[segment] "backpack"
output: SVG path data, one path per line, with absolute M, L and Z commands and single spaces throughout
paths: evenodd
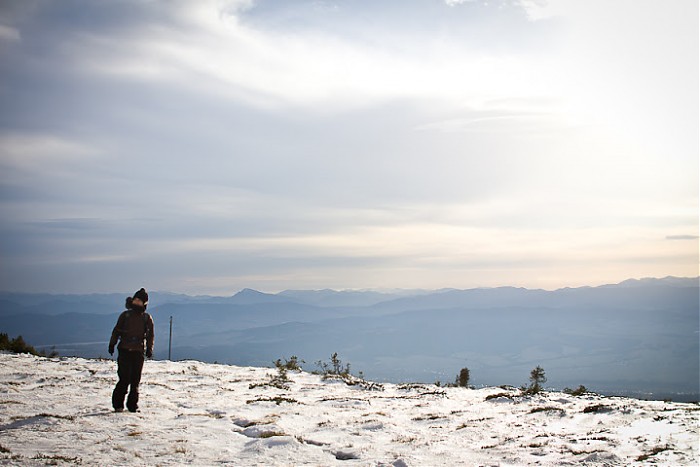
M 139 335 L 128 335 L 127 333 L 130 329 L 130 320 L 133 319 L 135 312 L 131 310 L 126 310 L 124 316 L 125 320 L 121 335 L 121 340 L 126 343 L 137 343 L 141 344 L 147 337 L 149 333 L 149 324 L 148 326 L 150 316 L 145 310 L 142 314 L 143 324 L 143 333 Z M 154 331 L 150 328 L 151 333 Z

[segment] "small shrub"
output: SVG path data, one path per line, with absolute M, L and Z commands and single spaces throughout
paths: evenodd
M 455 384 L 459 387 L 463 387 L 467 388 L 469 386 L 470 376 L 470 371 L 468 368 L 464 368 L 460 370 L 460 372 L 456 378 Z
M 54 461 L 50 463 L 46 461 L 46 465 L 58 465 L 58 462 L 62 462 L 70 464 L 77 465 L 82 464 L 82 459 L 77 457 L 70 457 L 58 455 L 54 455 L 50 456 L 42 454 L 38 454 L 32 458 L 36 460 L 47 461 Z
M 601 404 L 597 404 L 590 406 L 586 407 L 583 409 L 583 413 L 602 413 L 614 411 L 612 407 Z
M 277 437 L 288 436 L 283 432 L 279 432 L 272 431 L 268 432 L 264 432 L 260 434 L 259 438 L 264 439 L 275 437 Z
M 529 413 L 531 414 L 543 412 L 557 412 L 561 415 L 563 416 L 565 414 L 565 410 L 559 407 L 536 407 L 532 409 L 531 409 Z
M 270 376 L 270 380 L 268 382 L 255 384 L 250 384 L 248 388 L 253 389 L 259 387 L 269 386 L 284 390 L 289 390 L 289 380 L 287 372 L 290 371 L 301 371 L 298 358 L 296 356 L 292 356 L 289 360 L 285 359 L 284 364 L 280 358 L 273 363 L 277 369 L 277 374 Z
M 384 391 L 384 387 L 383 384 L 366 381 L 362 372 L 359 372 L 360 376 L 358 377 L 353 376 L 350 372 L 350 365 L 348 362 L 344 367 L 337 353 L 333 353 L 330 358 L 330 363 L 319 361 L 315 364 L 320 367 L 322 376 L 324 380 L 337 380 L 345 382 L 348 386 L 358 386 L 363 389 L 368 390 Z
M 331 375 L 344 376 L 350 376 L 350 363 L 346 364 L 344 368 L 340 359 L 339 359 L 337 351 L 331 355 L 330 360 L 330 364 L 319 360 L 316 364 L 321 368 L 321 374 L 325 376 Z
M 46 350 L 38 351 L 32 346 L 25 342 L 24 338 L 20 335 L 15 338 L 11 339 L 7 333 L 0 333 L 0 351 L 9 351 L 15 353 L 27 353 L 38 356 L 49 357 L 55 357 L 59 355 L 55 350 L 53 346 L 51 352 L 47 354 Z
M 246 404 L 251 404 L 259 402 L 274 402 L 278 405 L 280 405 L 284 402 L 291 403 L 300 403 L 296 400 L 291 398 L 287 398 L 279 396 L 276 397 L 260 398 L 246 401 Z
M 254 389 L 260 387 L 274 387 L 278 389 L 284 390 L 288 390 L 290 389 L 288 384 L 289 380 L 286 373 L 286 370 L 279 370 L 281 371 L 277 374 L 270 375 L 270 380 L 266 382 L 262 383 L 253 383 L 249 385 L 249 389 Z
M 652 451 L 646 454 L 641 455 L 635 460 L 638 462 L 643 462 L 647 461 L 650 457 L 654 456 L 659 453 L 671 449 L 671 448 L 668 444 L 664 446 L 659 446 L 652 449 Z
M 512 400 L 513 400 L 513 395 L 508 393 L 500 393 L 496 394 L 493 394 L 489 395 L 485 398 L 485 402 L 493 399 L 502 398 L 506 398 Z
M 358 454 L 354 452 L 350 451 L 340 451 L 333 453 L 338 461 L 339 460 L 345 461 L 346 460 L 355 460 L 360 458 Z
M 56 350 L 55 346 L 52 346 L 50 352 L 48 352 L 44 349 L 40 350 L 38 355 L 43 357 L 54 358 L 59 356 L 59 354 Z
M 543 389 L 541 385 L 547 381 L 545 374 L 545 370 L 539 366 L 538 366 L 530 372 L 530 386 L 523 391 L 525 395 L 532 395 L 540 393 Z
M 288 359 L 284 359 L 284 364 L 281 359 L 276 360 L 278 361 L 273 362 L 276 368 L 285 370 L 290 371 L 303 371 L 299 363 L 300 361 L 297 356 L 292 356 Z M 305 363 L 302 359 L 300 363 Z
M 282 389 L 289 389 L 288 385 L 289 379 L 287 373 L 287 366 L 281 364 L 279 359 L 275 362 L 278 372 L 276 375 L 271 375 L 268 385 Z
M 590 392 L 588 390 L 585 386 L 581 385 L 576 389 L 564 388 L 563 392 L 570 395 L 575 396 L 580 396 Z
M 414 390 L 425 390 L 428 388 L 424 385 L 419 383 L 405 383 L 398 386 L 398 389 L 407 391 Z
M 370 391 L 384 391 L 384 386 L 380 383 L 373 382 L 367 381 L 363 379 L 354 379 L 345 382 L 349 385 L 361 387 L 359 388 Z
M 419 417 L 412 418 L 413 421 L 430 421 L 448 418 L 446 417 L 441 415 L 435 414 L 430 414 L 423 417 L 419 416 Z

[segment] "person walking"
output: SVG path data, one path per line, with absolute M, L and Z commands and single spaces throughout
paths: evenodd
M 144 360 L 144 351 L 147 358 L 152 358 L 154 339 L 154 325 L 152 317 L 146 311 L 148 300 L 148 295 L 145 289 L 141 288 L 131 299 L 126 301 L 127 309 L 120 315 L 112 333 L 108 350 L 112 356 L 116 345 L 119 352 L 117 360 L 118 364 L 118 381 L 112 395 L 112 404 L 115 411 L 120 412 L 124 410 L 124 400 L 128 390 L 129 393 L 126 403 L 127 409 L 131 412 L 138 411 L 139 387 Z

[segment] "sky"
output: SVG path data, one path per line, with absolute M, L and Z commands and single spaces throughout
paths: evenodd
M 492 0 L 230 0 L 172 1 L 6 0 L 0 3 L 0 290 L 18 292 L 93 293 L 146 289 L 194 294 L 228 295 L 247 287 L 270 292 L 293 289 L 473 288 L 505 285 L 549 289 L 602 284 L 643 277 L 698 276 L 698 126 L 698 4 L 696 0 Z

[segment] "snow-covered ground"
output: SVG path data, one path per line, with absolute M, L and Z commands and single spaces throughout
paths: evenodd
M 289 372 L 288 390 L 266 385 L 278 371 L 272 369 L 236 367 L 195 362 L 146 361 L 141 389 L 140 413 L 113 413 L 109 401 L 116 378 L 116 362 L 73 358 L 48 359 L 25 355 L 1 354 L 0 359 L 0 464 L 9 465 L 81 464 L 86 465 L 301 465 L 426 466 L 449 465 L 627 465 L 656 463 L 666 465 L 699 465 L 699 405 L 547 393 L 531 398 L 513 397 L 520 391 L 495 388 L 472 390 L 421 385 L 383 385 L 383 390 L 370 390 L 336 381 L 324 381 L 316 374 Z

